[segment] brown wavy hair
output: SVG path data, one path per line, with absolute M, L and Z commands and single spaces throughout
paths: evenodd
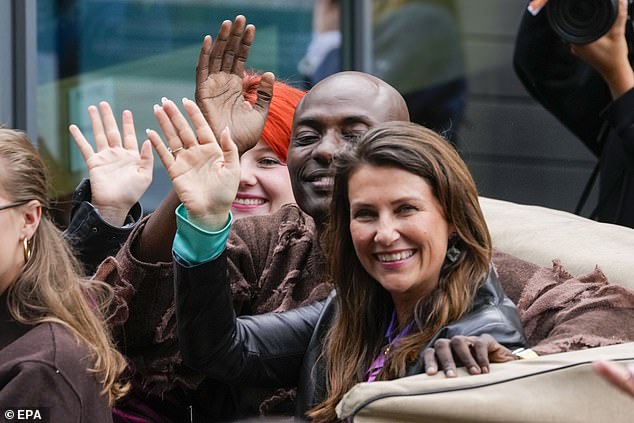
M 345 393 L 357 383 L 367 380 L 367 370 L 384 345 L 384 336 L 394 308 L 390 294 L 365 271 L 355 253 L 350 232 L 350 206 L 348 196 L 348 180 L 353 171 L 365 165 L 402 169 L 426 179 L 441 206 L 446 220 L 454 226 L 459 238 L 457 247 L 462 251 L 454 264 L 446 260 L 441 270 L 438 285 L 429 297 L 418 300 L 413 317 L 413 329 L 394 346 L 376 380 L 394 379 L 405 376 L 407 366 L 417 360 L 422 349 L 438 330 L 461 317 L 470 307 L 476 292 L 486 277 L 491 257 L 491 239 L 479 204 L 476 186 L 465 164 L 449 142 L 433 131 L 413 123 L 393 122 L 379 125 L 367 132 L 357 143 L 342 151 L 334 160 L 335 180 L 328 227 L 324 235 L 324 244 L 330 263 L 330 276 L 337 292 L 338 317 L 329 331 L 322 358 L 326 364 L 327 394 L 325 399 L 307 414 L 316 421 L 336 421 L 335 407 Z
M 8 308 L 13 318 L 24 324 L 33 325 L 45 322 L 51 322 L 63 325 L 80 341 L 87 346 L 93 358 L 94 366 L 88 370 L 94 373 L 102 388 L 101 392 L 111 405 L 128 391 L 128 385 L 118 382 L 127 362 L 114 347 L 109 333 L 104 324 L 104 313 L 112 296 L 111 288 L 101 282 L 85 279 L 82 275 L 81 267 L 63 237 L 60 230 L 55 226 L 48 214 L 49 202 L 49 178 L 46 166 L 26 135 L 18 131 L 0 127 L 0 179 L 4 193 L 11 202 L 28 202 L 36 199 L 41 205 L 43 212 L 40 222 L 31 240 L 32 254 L 15 282 L 11 284 L 7 291 Z

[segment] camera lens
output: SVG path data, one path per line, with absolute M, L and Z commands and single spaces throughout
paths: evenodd
M 569 10 L 570 20 L 582 24 L 587 22 L 591 22 L 596 19 L 595 14 L 598 10 L 590 0 L 583 0 L 574 3 L 571 5 Z
M 548 20 L 554 31 L 563 39 L 569 42 L 577 44 L 585 44 L 596 40 L 608 32 L 616 19 L 618 12 L 618 6 L 619 0 L 550 0 L 546 7 Z

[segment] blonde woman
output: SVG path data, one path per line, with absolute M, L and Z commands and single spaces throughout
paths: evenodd
M 109 292 L 104 284 L 82 278 L 77 261 L 48 215 L 48 196 L 49 181 L 45 166 L 34 147 L 23 133 L 0 127 L 0 244 L 2 248 L 0 259 L 0 408 L 12 409 L 37 407 L 42 418 L 52 422 L 112 422 L 111 405 L 126 392 L 127 386 L 118 380 L 126 364 L 123 358 L 114 348 L 104 324 L 102 311 Z

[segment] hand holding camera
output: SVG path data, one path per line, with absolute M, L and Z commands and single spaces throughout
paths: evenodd
M 626 24 L 632 13 L 634 0 L 534 0 L 529 3 L 528 10 L 535 16 L 544 6 L 549 24 L 555 33 L 565 41 L 570 43 L 571 52 L 589 64 L 599 72 L 610 88 L 612 98 L 616 99 L 634 86 L 634 73 L 628 59 L 628 47 L 626 37 Z
M 634 12 L 634 0 L 531 0 L 527 9 L 534 15 L 538 14 L 544 6 L 549 23 L 552 28 L 563 40 L 575 44 L 585 44 L 590 43 L 604 36 L 615 24 L 619 16 L 619 11 L 625 9 L 625 17 L 631 17 Z
M 626 23 L 628 19 L 628 4 L 632 0 L 613 0 L 617 5 L 617 14 L 614 22 L 606 34 L 594 41 L 586 44 L 571 44 L 571 52 L 595 68 L 602 76 L 610 88 L 612 98 L 616 99 L 634 86 L 634 73 L 628 59 L 628 47 L 626 37 Z

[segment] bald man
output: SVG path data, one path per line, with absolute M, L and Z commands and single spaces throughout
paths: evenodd
M 291 142 L 288 155 L 288 164 L 294 196 L 301 209 L 312 217 L 319 225 L 323 224 L 330 201 L 333 180 L 330 176 L 330 164 L 334 156 L 339 150 L 378 123 L 393 121 L 409 121 L 408 109 L 402 96 L 390 85 L 371 75 L 359 72 L 341 72 L 324 79 L 312 88 L 301 101 L 295 112 Z

